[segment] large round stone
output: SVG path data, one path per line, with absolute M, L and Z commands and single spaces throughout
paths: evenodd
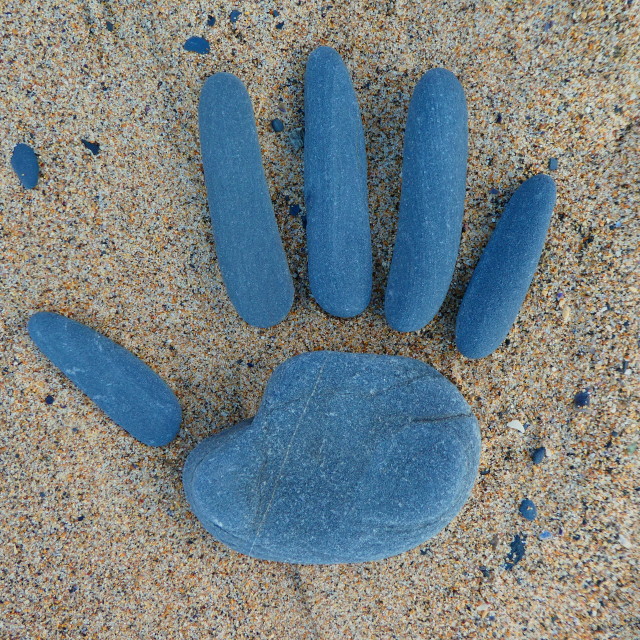
M 307 564 L 347 563 L 381 559 L 413 548 L 439 532 L 460 511 L 475 481 L 479 461 L 480 437 L 477 421 L 456 387 L 429 365 L 410 358 L 320 351 L 294 357 L 277 368 L 269 381 L 258 415 L 202 442 L 188 457 L 183 475 L 186 494 L 195 514 L 214 537 L 241 553 L 264 559 Z

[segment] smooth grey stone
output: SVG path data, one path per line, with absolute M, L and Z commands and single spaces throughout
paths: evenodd
M 199 124 L 202 155 L 209 206 L 218 259 L 222 275 L 229 297 L 240 316 L 251 325 L 265 328 L 275 325 L 287 315 L 293 302 L 294 289 L 273 209 L 264 173 L 252 106 L 248 93 L 240 80 L 230 73 L 217 73 L 206 80 L 201 93 L 199 109 Z
M 394 330 L 406 332 L 417 331 L 430 322 L 440 309 L 448 291 L 456 263 L 461 233 L 465 194 L 468 141 L 467 110 L 463 88 L 453 73 L 439 68 L 428 71 L 417 84 L 410 103 L 405 132 L 401 195 L 397 234 L 385 297 L 385 313 L 387 321 Z
M 15 146 L 12 153 L 11 162 L 12 167 L 18 178 L 22 186 L 26 189 L 33 189 L 37 184 L 39 177 L 39 165 L 37 156 L 34 150 L 28 145 L 21 143 Z
M 459 351 L 468 358 L 480 358 L 490 354 L 504 341 L 517 316 L 533 277 L 543 248 L 555 201 L 556 191 L 554 180 L 547 175 L 539 174 L 525 181 L 517 190 L 508 203 L 474 271 L 461 303 L 456 322 L 456 341 Z
M 253 420 L 244 421 L 200 443 L 187 458 L 183 474 L 186 495 L 196 516 L 214 537 L 239 552 L 262 559 L 305 564 L 347 563 L 381 559 L 413 548 L 439 532 L 458 513 L 468 497 L 478 472 L 480 437 L 477 421 L 456 387 L 434 369 L 420 361 L 404 357 L 319 351 L 293 357 L 277 368 L 268 383 L 261 406 Z
M 151 446 L 163 446 L 172 441 L 178 433 L 181 421 L 181 408 L 173 392 L 147 365 L 121 346 L 86 326 L 56 313 L 40 312 L 31 316 L 28 325 L 29 334 L 40 350 L 76 385 L 115 422 L 140 441 Z
M 308 267 L 311 295 L 327 313 L 340 317 L 352 317 L 362 312 L 370 303 L 372 284 L 372 255 L 368 208 L 367 167 L 363 127 L 357 99 L 347 69 L 338 53 L 329 47 L 319 47 L 312 52 L 308 59 L 305 76 L 304 192 L 307 215 Z

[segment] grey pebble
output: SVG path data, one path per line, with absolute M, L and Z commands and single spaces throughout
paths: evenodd
M 558 159 L 556 158 L 551 158 L 548 163 L 548 167 L 550 171 L 556 171 L 558 168 Z
M 201 54 L 206 54 L 210 53 L 210 45 L 208 41 L 204 38 L 196 36 L 191 36 L 193 37 L 188 38 L 183 45 L 183 47 L 186 51 L 193 52 Z
M 281 321 L 287 314 L 293 302 L 294 289 L 264 173 L 251 101 L 242 81 L 230 73 L 217 73 L 206 80 L 201 93 L 199 111 L 200 138 L 207 193 L 218 262 L 229 297 L 241 317 L 248 323 L 258 327 L 270 327 Z
M 184 488 L 191 507 L 206 529 L 217 539 L 243 554 L 263 559 L 306 564 L 350 563 L 381 559 L 416 547 L 445 527 L 464 505 L 477 476 L 480 448 L 478 423 L 457 388 L 431 367 L 415 359 L 391 356 L 317 351 L 290 358 L 273 372 L 256 416 L 227 429 L 200 443 L 189 455 L 183 473 Z
M 541 464 L 546 457 L 546 447 L 539 447 L 534 450 L 531 455 L 531 458 L 534 464 Z
M 591 399 L 589 391 L 583 391 L 578 393 L 574 397 L 574 405 L 577 407 L 585 407 L 590 405 L 590 401 Z
M 362 312 L 370 303 L 372 283 L 372 255 L 368 208 L 367 165 L 363 127 L 358 103 L 348 71 L 338 53 L 329 47 L 318 47 L 309 57 L 305 73 L 304 195 L 307 218 L 308 266 L 311 293 L 319 305 L 329 314 L 340 317 L 352 317 Z
M 284 129 L 284 123 L 279 119 L 274 119 L 271 121 L 271 125 L 274 132 L 282 132 Z
M 521 503 L 519 509 L 520 514 L 526 519 L 532 521 L 537 517 L 537 509 L 534 503 L 529 499 L 524 499 Z
M 11 165 L 21 184 L 26 189 L 33 189 L 37 185 L 39 177 L 39 165 L 37 156 L 34 150 L 27 144 L 20 143 L 14 147 L 11 158 Z
M 517 316 L 535 272 L 544 244 L 555 201 L 556 190 L 553 179 L 541 173 L 525 181 L 516 191 L 508 203 L 475 269 L 460 306 L 456 324 L 456 341 L 459 351 L 468 358 L 481 358 L 493 352 L 506 338 Z
M 58 314 L 49 312 L 39 312 L 30 317 L 28 324 L 29 334 L 42 353 L 54 364 L 98 406 L 115 422 L 140 441 L 151 446 L 164 446 L 173 440 L 178 433 L 181 421 L 181 411 L 179 403 L 170 388 L 147 365 L 121 346 L 90 328 L 82 324 Z
M 387 321 L 395 330 L 406 332 L 419 330 L 431 321 L 443 303 L 450 285 L 458 253 L 462 224 L 465 193 L 468 146 L 467 110 L 463 88 L 453 73 L 443 69 L 432 69 L 424 75 L 416 86 L 410 103 L 405 133 L 402 175 L 402 185 L 397 234 L 385 297 L 385 312 Z

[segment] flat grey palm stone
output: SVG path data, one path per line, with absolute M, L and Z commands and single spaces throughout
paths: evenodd
M 460 306 L 456 323 L 456 341 L 459 351 L 468 358 L 479 358 L 489 355 L 505 340 L 518 314 L 536 270 L 544 244 L 556 197 L 555 181 L 543 173 L 526 180 L 516 191 L 507 204 L 474 271 Z
M 402 332 L 417 331 L 430 322 L 440 309 L 449 288 L 457 258 L 461 234 L 465 194 L 468 147 L 468 128 L 466 103 L 463 89 L 455 75 L 445 69 L 437 68 L 426 73 L 417 84 L 411 99 L 405 132 L 401 195 L 397 234 L 385 297 L 385 316 L 391 327 Z
M 357 99 L 348 71 L 339 54 L 332 48 L 324 46 L 314 50 L 309 57 L 305 73 L 304 191 L 307 216 L 308 268 L 311 293 L 317 302 L 327 313 L 340 317 L 352 317 L 362 312 L 370 303 L 372 284 L 372 255 L 368 208 L 367 165 L 363 127 Z
M 477 421 L 456 387 L 430 366 L 411 358 L 317 351 L 291 358 L 275 370 L 267 385 L 263 401 L 254 419 L 239 423 L 200 443 L 187 458 L 183 474 L 185 492 L 195 514 L 215 538 L 243 554 L 263 559 L 304 564 L 350 563 L 382 559 L 409 550 L 438 533 L 461 510 L 476 479 L 480 449 L 480 436 Z
M 163 446 L 172 441 L 178 433 L 181 421 L 181 408 L 174 394 L 162 379 L 139 359 L 121 346 L 86 326 L 56 313 L 40 312 L 31 316 L 28 325 L 29 334 L 40 350 L 76 385 L 115 422 L 140 441 L 151 446 Z
M 20 143 L 14 147 L 11 158 L 11 164 L 22 186 L 26 189 L 33 189 L 37 184 L 39 177 L 39 165 L 37 156 L 34 150 L 28 144 Z
M 209 207 L 219 266 L 230 299 L 240 316 L 249 324 L 265 328 L 275 325 L 286 316 L 292 305 L 294 291 L 291 277 L 275 217 L 264 173 L 252 105 L 245 87 L 237 77 L 228 73 L 217 73 L 207 79 L 202 89 L 199 106 L 199 125 L 202 156 Z

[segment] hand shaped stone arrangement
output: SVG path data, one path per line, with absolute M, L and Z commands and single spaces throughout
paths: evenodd
M 258 558 L 299 563 L 342 563 L 381 559 L 411 549 L 439 532 L 460 511 L 475 481 L 480 456 L 480 435 L 476 419 L 457 389 L 433 368 L 412 358 L 316 351 L 290 359 L 273 372 L 257 415 L 200 443 L 188 457 L 183 474 L 185 492 L 195 514 L 214 537 L 238 551 Z M 418 331 L 435 316 L 446 295 L 454 269 L 461 231 L 467 163 L 467 112 L 462 88 L 451 72 L 435 68 L 420 80 L 412 97 L 407 121 L 398 232 L 386 293 L 385 312 L 389 324 L 398 331 Z M 349 318 L 363 311 L 370 301 L 372 282 L 371 242 L 368 216 L 364 135 L 356 97 L 346 68 L 336 51 L 322 46 L 310 55 L 305 76 L 305 192 L 311 294 L 327 313 Z M 202 90 L 199 119 L 203 164 L 218 260 L 229 297 L 245 322 L 267 328 L 283 320 L 293 303 L 293 286 L 266 185 L 251 103 L 243 84 L 232 74 L 218 73 L 207 80 Z M 146 365 L 116 344 L 83 325 L 53 313 L 41 312 L 29 319 L 29 333 L 42 351 L 118 424 L 147 445 L 163 446 L 178 433 L 182 413 L 173 393 Z M 526 181 L 509 201 L 466 290 L 458 315 L 456 333 L 458 349 L 470 359 L 490 354 L 506 337 L 522 303 L 537 266 L 555 200 L 554 180 L 541 174 Z

